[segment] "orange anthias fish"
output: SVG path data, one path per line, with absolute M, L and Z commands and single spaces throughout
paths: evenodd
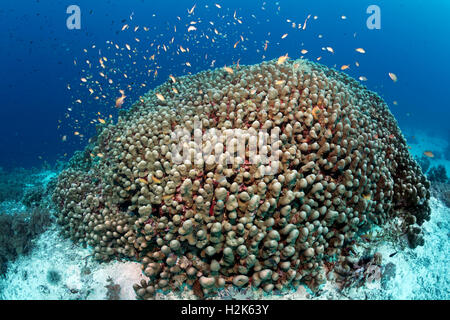
M 434 158 L 435 156 L 431 151 L 427 151 L 423 153 L 425 154 L 424 155 L 430 158 Z
M 315 120 L 317 121 L 319 118 L 321 111 L 321 109 L 317 106 L 315 106 L 312 111 L 312 114 Z
M 287 59 L 289 59 L 288 54 L 284 55 L 286 56 L 282 56 L 278 58 L 277 63 L 279 65 L 284 64 Z
M 123 104 L 126 97 L 123 93 L 122 96 L 116 99 L 115 106 L 116 104 L 116 108 L 121 108 Z
M 234 72 L 232 68 L 225 66 L 224 65 L 224 70 L 230 74 L 233 74 Z
M 156 93 L 156 96 L 159 100 L 164 102 L 165 100 L 164 96 L 162 94 L 158 93 Z
M 158 184 L 162 183 L 161 182 L 161 180 L 153 176 L 152 177 L 153 182 L 157 183 Z

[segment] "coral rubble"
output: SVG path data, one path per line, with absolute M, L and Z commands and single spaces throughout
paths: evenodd
M 420 244 L 420 223 L 429 218 L 429 183 L 419 166 L 410 156 L 405 140 L 387 106 L 380 97 L 343 73 L 303 60 L 282 62 L 273 61 L 231 70 L 217 69 L 179 78 L 164 84 L 144 96 L 115 124 L 106 125 L 91 147 L 95 159 L 78 156 L 78 162 L 61 173 L 53 196 L 64 235 L 93 248 L 95 259 L 106 261 L 118 256 L 141 261 L 143 271 L 150 280 L 134 285 L 138 298 L 151 299 L 157 290 L 175 291 L 187 284 L 199 298 L 214 295 L 224 287 L 253 288 L 270 292 L 305 283 L 315 291 L 325 281 L 329 267 L 338 266 L 343 273 L 351 271 L 354 264 L 350 256 L 361 231 L 373 225 L 382 226 L 395 216 L 405 220 L 415 245 Z M 271 158 L 270 171 L 259 161 L 246 161 L 252 154 L 249 142 L 244 143 L 242 155 L 219 135 L 204 140 L 206 130 L 225 133 L 233 130 L 232 146 L 262 130 L 277 134 L 280 140 L 263 148 Z M 179 161 L 173 151 L 178 142 L 173 132 L 187 132 L 189 139 L 182 145 L 187 157 Z M 193 141 L 197 135 L 204 135 L 199 144 Z M 204 149 L 212 151 L 204 157 Z M 234 156 L 235 162 L 226 161 Z

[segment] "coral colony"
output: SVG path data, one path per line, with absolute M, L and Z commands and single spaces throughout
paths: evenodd
M 382 227 L 395 217 L 402 217 L 412 248 L 423 243 L 420 226 L 429 216 L 429 182 L 408 152 L 406 142 L 386 104 L 380 97 L 343 73 L 305 60 L 279 60 L 254 65 L 212 70 L 170 80 L 143 97 L 114 124 L 107 124 L 84 153 L 95 157 L 74 158 L 69 168 L 60 174 L 53 198 L 59 209 L 58 220 L 65 236 L 93 248 L 95 258 L 101 261 L 124 258 L 140 261 L 147 279 L 133 286 L 139 299 L 150 299 L 158 292 L 190 290 L 199 298 L 212 297 L 225 288 L 247 288 L 272 292 L 305 284 L 314 291 L 324 284 L 333 268 L 350 271 L 353 252 L 362 230 L 376 225 Z

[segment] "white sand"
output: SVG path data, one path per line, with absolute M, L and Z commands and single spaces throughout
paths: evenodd
M 134 283 L 139 282 L 143 277 L 140 264 L 133 262 L 114 262 L 98 264 L 90 257 L 91 251 L 74 244 L 69 240 L 64 239 L 59 235 L 56 226 L 40 236 L 35 243 L 35 247 L 29 255 L 22 256 L 9 266 L 6 278 L 0 281 L 1 299 L 16 300 L 16 299 L 35 300 L 83 299 L 94 300 L 105 299 L 107 291 L 105 287 L 108 283 L 107 278 L 111 277 L 114 283 L 120 285 L 120 299 L 135 299 L 135 294 L 132 287 Z M 50 284 L 46 277 L 49 270 L 56 270 L 62 277 L 58 284 Z M 85 274 L 81 271 L 86 265 L 90 270 L 90 274 Z

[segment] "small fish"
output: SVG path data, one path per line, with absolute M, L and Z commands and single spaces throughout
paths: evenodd
M 194 5 L 189 11 L 188 9 L 188 14 L 192 14 L 193 13 L 195 8 L 196 8 L 196 4 L 194 4 Z
M 284 55 L 286 56 L 282 56 L 278 58 L 277 63 L 279 65 L 284 64 L 289 57 L 288 58 L 288 54 Z
M 233 74 L 234 72 L 232 68 L 226 66 L 225 65 L 224 70 L 230 74 Z
M 101 124 L 105 124 L 106 122 L 104 119 L 98 118 L 98 120 Z
M 343 65 L 341 68 L 341 70 L 344 70 L 349 69 L 349 65 Z
M 312 111 L 312 114 L 315 120 L 318 121 L 319 119 L 319 117 L 321 113 L 321 109 L 317 106 L 315 106 Z
M 281 39 L 285 39 L 288 35 L 287 33 L 285 34 L 283 34 L 281 38 Z
M 328 51 L 334 54 L 334 51 L 332 47 L 326 47 L 327 51 Z
M 176 80 L 174 76 L 170 75 L 169 74 L 169 78 L 174 82 L 172 83 L 176 83 Z
M 393 80 L 391 81 L 397 82 L 398 80 L 398 76 L 397 78 L 396 74 L 392 73 L 389 73 L 389 77 Z
M 305 30 L 306 28 L 307 23 L 308 19 L 312 16 L 309 14 L 306 19 L 305 18 L 304 24 L 302 29 Z M 299 26 L 300 28 L 300 25 Z
M 303 54 L 303 55 L 309 52 L 307 51 L 309 50 L 304 49 L 302 51 L 301 49 L 301 54 Z
M 360 76 L 359 79 L 361 81 L 367 81 L 367 78 L 364 76 Z
M 162 94 L 158 93 L 156 93 L 156 95 L 159 100 L 164 102 L 165 100 L 164 96 Z
M 148 183 L 149 182 L 145 179 L 141 178 L 138 180 L 142 183 L 147 185 Z
M 116 100 L 115 104 L 116 108 L 121 108 L 123 104 L 126 97 L 126 96 L 122 94 L 122 96 L 116 99 Z
M 152 176 L 153 183 L 154 182 L 158 184 L 162 183 L 160 182 L 162 181 L 156 178 L 157 177 Z
M 363 54 L 365 53 L 365 50 L 362 48 L 357 48 L 356 51 Z
M 389 255 L 389 257 L 393 257 L 399 252 L 397 251 Z
M 104 154 L 100 153 L 99 154 L 98 152 L 97 157 L 102 158 L 104 157 Z
M 425 151 L 427 152 L 424 152 L 424 155 L 430 158 L 434 158 L 436 156 L 432 153 L 434 152 L 429 151 Z
M 190 26 L 188 29 L 188 32 L 195 31 L 198 29 L 194 26 Z
M 363 195 L 363 199 L 367 201 L 368 201 L 372 200 L 372 196 L 370 194 L 368 195 Z

